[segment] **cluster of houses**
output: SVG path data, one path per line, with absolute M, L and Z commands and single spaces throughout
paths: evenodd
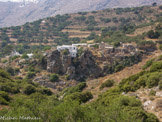
M 21 54 L 15 50 L 14 49 L 11 53 L 11 57 L 18 56 L 22 56 L 22 54 Z M 31 58 L 33 57 L 33 53 L 31 53 L 27 54 L 28 57 Z
M 99 45 L 99 43 L 90 44 L 84 43 L 81 43 L 77 44 L 67 45 L 57 46 L 57 50 L 59 51 L 63 50 L 68 49 L 71 56 L 72 57 L 76 57 L 77 55 L 78 46 L 87 47 L 91 47 L 95 45 Z
M 75 57 L 77 56 L 78 48 L 79 47 L 85 47 L 89 48 L 87 47 L 92 47 L 96 45 L 98 45 L 98 46 L 101 51 L 105 51 L 105 50 L 110 53 L 111 52 L 115 51 L 114 50 L 114 47 L 113 46 L 103 42 L 101 43 L 92 43 L 94 44 L 80 43 L 76 44 L 68 45 L 57 46 L 57 50 L 59 51 L 63 50 L 68 49 L 71 57 Z M 121 51 L 122 50 L 128 50 L 126 51 L 130 50 L 134 50 L 136 48 L 131 44 L 122 44 L 122 48 L 121 46 L 119 50 Z M 18 56 L 23 56 L 18 52 L 15 51 L 17 50 L 13 50 L 11 54 L 11 57 Z M 34 57 L 33 56 L 33 54 L 31 53 L 26 55 L 30 58 Z
M 128 52 L 135 51 L 135 47 L 131 44 L 127 43 L 128 44 L 121 44 L 123 45 L 119 48 L 114 48 L 113 45 L 110 45 L 106 43 L 102 42 L 103 43 L 95 43 L 91 44 L 83 43 L 68 45 L 57 46 L 57 50 L 59 51 L 63 50 L 68 49 L 71 56 L 72 57 L 76 57 L 77 55 L 77 51 L 79 46 L 86 47 L 92 47 L 96 45 L 98 45 L 99 49 L 104 52 L 106 51 L 108 53 L 115 52 L 113 51 L 124 52 Z

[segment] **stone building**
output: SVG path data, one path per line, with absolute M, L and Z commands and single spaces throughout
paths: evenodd
M 57 46 L 57 50 L 59 51 L 63 50 L 68 49 L 71 56 L 72 57 L 76 57 L 77 53 L 77 46 L 71 45 L 64 45 L 60 46 Z

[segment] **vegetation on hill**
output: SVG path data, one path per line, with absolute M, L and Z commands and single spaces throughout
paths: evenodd
M 41 87 L 37 84 L 26 81 L 23 79 L 14 79 L 6 72 L 0 69 L 0 84 L 1 82 L 0 101 L 1 105 L 8 105 L 8 107 L 4 107 L 0 112 L 0 116 L 6 117 L 11 116 L 17 118 L 24 117 L 28 117 L 35 118 L 42 122 L 45 121 L 68 121 L 82 121 L 86 121 L 90 122 L 99 121 L 137 121 L 145 122 L 152 121 L 158 122 L 158 120 L 153 114 L 145 112 L 142 108 L 141 102 L 137 99 L 133 97 L 123 96 L 118 88 L 113 88 L 109 90 L 105 93 L 100 96 L 97 101 L 91 103 L 83 104 L 92 98 L 92 94 L 89 92 L 82 92 L 77 90 L 81 90 L 85 87 L 84 83 L 80 84 L 75 88 L 71 88 L 65 91 L 69 91 L 73 94 L 66 95 L 63 99 L 58 100 L 59 96 L 52 94 L 48 89 Z M 3 88 L 7 86 L 9 88 Z M 12 121 L 17 121 L 16 119 Z
M 134 91 L 135 91 L 142 87 L 153 88 L 151 87 L 159 86 L 160 90 L 161 88 L 162 72 L 162 63 L 161 56 L 159 56 L 159 58 L 153 60 L 153 59 L 145 63 L 147 64 L 144 65 L 144 69 L 148 69 L 149 67 L 149 70 L 144 70 L 141 72 L 137 74 L 133 75 L 128 78 L 122 80 L 119 85 L 120 89 L 125 92 Z
M 56 94 L 51 90 L 45 87 L 40 86 L 38 83 L 32 81 L 35 76 L 45 75 L 50 83 L 50 85 L 59 83 L 64 85 L 63 80 L 64 76 L 66 78 L 65 82 L 69 81 L 69 75 L 65 74 L 65 76 L 54 74 L 46 73 L 47 64 L 47 60 L 43 51 L 51 49 L 52 46 L 82 42 L 87 42 L 92 40 L 95 42 L 103 42 L 112 44 L 116 47 L 120 46 L 121 42 L 125 43 L 130 42 L 135 42 L 139 50 L 145 50 L 142 52 L 152 52 L 157 49 L 157 44 L 161 50 L 162 38 L 162 29 L 161 6 L 159 7 L 147 7 L 125 8 L 106 9 L 106 10 L 95 12 L 80 12 L 76 14 L 57 15 L 57 16 L 48 18 L 25 24 L 26 25 L 0 29 L 0 58 L 10 54 L 13 49 L 15 49 L 22 54 L 21 58 L 17 56 L 2 61 L 4 65 L 7 65 L 6 70 L 0 68 L 0 116 L 8 117 L 9 116 L 18 117 L 22 116 L 29 117 L 37 117 L 38 121 L 43 122 L 47 121 L 58 122 L 56 121 L 62 122 L 66 121 L 97 122 L 99 121 L 108 122 L 114 121 L 119 122 L 131 121 L 132 122 L 158 122 L 157 116 L 146 112 L 143 108 L 142 104 L 139 99 L 121 94 L 124 92 L 136 91 L 142 87 L 149 88 L 157 86 L 162 90 L 162 56 L 160 56 L 147 62 L 143 67 L 143 71 L 122 80 L 118 85 L 112 80 L 108 80 L 101 85 L 100 90 L 104 89 L 106 87 L 110 88 L 106 92 L 101 94 L 96 101 L 90 101 L 94 97 L 90 91 L 83 91 L 87 87 L 86 82 L 80 82 L 75 86 L 69 83 L 67 88 Z M 132 54 L 129 59 L 127 54 L 125 58 L 119 60 L 123 62 L 115 61 L 110 67 L 106 67 L 108 72 L 111 73 L 117 72 L 121 70 L 126 66 L 130 66 L 136 62 Z M 150 27 L 152 28 L 145 32 L 136 35 L 136 31 L 141 28 Z M 25 71 L 25 78 L 17 77 L 20 70 Z M 84 49 L 80 48 L 78 51 L 78 56 L 82 55 Z M 27 53 L 35 53 L 31 61 Z M 9 66 L 10 64 L 14 65 L 18 62 L 20 66 L 19 68 Z M 79 64 L 76 59 L 72 59 L 77 67 L 78 68 Z M 65 56 L 70 53 L 66 50 L 62 52 Z M 151 91 L 149 95 L 155 95 L 155 91 Z M 79 77 L 81 69 L 77 72 Z M 93 68 L 97 63 L 95 62 L 93 66 L 91 62 Z M 138 61 L 142 60 L 138 57 L 137 56 Z M 14 120 L 18 122 L 22 120 Z M 86 69 L 82 74 L 88 70 Z
M 161 38 L 161 25 L 157 26 L 156 30 L 150 30 L 147 35 L 146 33 L 136 36 L 129 36 L 126 34 L 132 34 L 136 29 L 148 26 L 153 25 L 157 22 L 161 22 L 161 7 L 156 6 L 152 7 L 147 6 L 147 7 L 126 8 L 106 9 L 101 11 L 93 12 L 80 12 L 76 14 L 72 14 L 58 15 L 54 17 L 50 17 L 29 23 L 24 24 L 23 26 L 19 26 L 6 28 L 0 28 L 0 38 L 1 42 L 0 57 L 10 53 L 14 48 L 21 53 L 29 52 L 37 49 L 42 50 L 50 49 L 51 46 L 66 44 L 76 43 L 81 42 L 85 42 L 89 40 L 94 40 L 98 42 L 104 41 L 110 43 L 114 41 L 128 42 L 132 42 L 143 41 L 146 36 L 150 38 Z

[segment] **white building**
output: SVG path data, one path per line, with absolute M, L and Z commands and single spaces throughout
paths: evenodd
M 41 23 L 46 23 L 46 21 L 44 20 L 42 20 Z
M 87 43 L 79 43 L 77 44 L 72 44 L 72 46 L 88 46 Z
M 30 58 L 34 57 L 33 56 L 33 54 L 31 53 L 26 55 Z
M 72 57 L 76 57 L 77 53 L 77 46 L 71 45 L 64 45 L 60 46 L 57 46 L 57 50 L 59 51 L 63 50 L 68 49 L 71 56 Z
M 94 43 L 92 44 L 88 44 L 88 47 L 92 47 L 96 45 L 99 45 L 99 43 Z
M 15 51 L 17 50 L 13 50 L 11 53 L 11 57 L 18 56 L 20 56 L 20 53 L 18 52 Z
M 77 44 L 67 45 L 57 46 L 57 50 L 59 51 L 67 49 L 69 50 L 71 57 L 76 57 L 77 53 L 77 47 L 79 46 L 86 47 L 90 47 L 95 45 L 99 45 L 99 43 L 90 44 L 84 43 L 79 43 Z

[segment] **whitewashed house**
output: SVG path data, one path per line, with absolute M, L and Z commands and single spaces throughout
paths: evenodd
M 11 57 L 18 56 L 22 55 L 18 52 L 16 52 L 16 50 L 13 50 L 11 53 Z
M 44 20 L 42 20 L 41 23 L 46 23 L 46 21 Z
M 26 55 L 30 58 L 34 57 L 33 56 L 33 53 L 31 53 Z
M 79 43 L 77 44 L 72 44 L 72 46 L 80 46 L 87 47 L 88 46 L 87 43 Z
M 72 57 L 76 57 L 77 53 L 77 46 L 71 45 L 64 45 L 60 46 L 57 46 L 57 50 L 59 51 L 63 50 L 68 49 L 71 56 Z

